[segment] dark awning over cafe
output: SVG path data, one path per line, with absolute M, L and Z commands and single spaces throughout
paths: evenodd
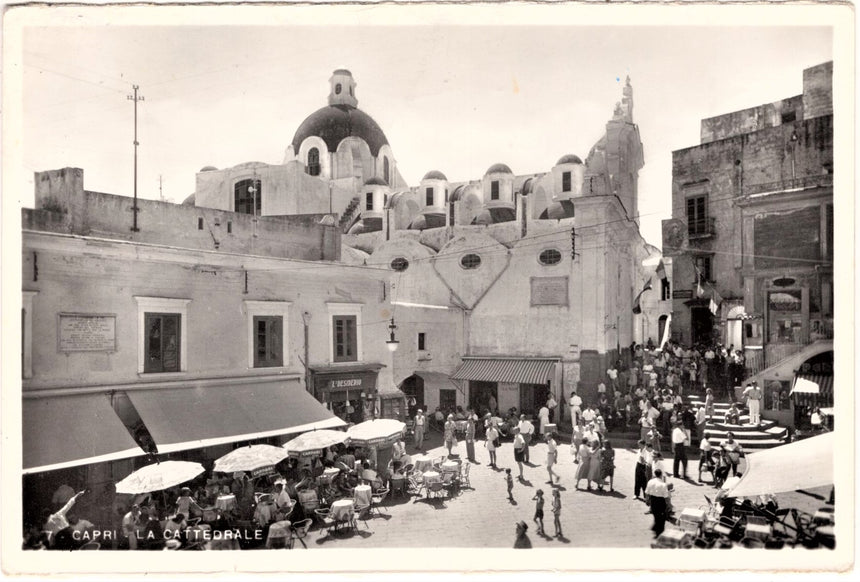
M 160 453 L 191 449 L 240 441 L 264 438 L 318 429 L 345 426 L 344 422 L 331 413 L 296 381 L 276 381 L 216 386 L 199 383 L 185 388 L 128 391 L 128 396 L 151 434 Z
M 33 473 L 131 457 L 145 454 L 132 437 L 115 412 L 107 394 L 87 394 L 82 395 L 27 398 L 23 399 L 23 473 Z

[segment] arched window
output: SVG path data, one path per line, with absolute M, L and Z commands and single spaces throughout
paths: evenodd
M 261 204 L 262 192 L 261 181 L 258 179 L 246 179 L 238 182 L 234 185 L 234 211 L 238 213 L 261 215 Z
M 668 315 L 661 315 L 658 320 L 658 336 L 660 342 L 664 334 L 665 327 L 668 319 Z
M 307 162 L 307 167 L 306 171 L 309 175 L 314 176 L 319 176 L 321 171 L 320 160 L 320 156 L 318 148 L 314 147 L 308 151 Z
M 339 95 L 341 93 L 342 89 L 342 86 L 339 82 L 335 87 L 335 94 Z
M 390 178 L 390 170 L 389 161 L 387 157 L 383 157 L 383 177 L 386 183 L 387 184 L 391 185 Z

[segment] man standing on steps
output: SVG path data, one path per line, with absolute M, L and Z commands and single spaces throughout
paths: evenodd
M 750 424 L 757 426 L 761 424 L 760 409 L 761 411 L 761 402 L 763 394 L 756 381 L 755 381 L 745 389 L 744 394 L 746 398 L 749 411 L 749 418 Z
M 578 426 L 580 422 L 582 399 L 575 391 L 573 391 L 570 400 L 570 410 L 572 422 L 572 426 Z
M 418 409 L 414 421 L 414 445 L 416 449 L 423 450 L 423 445 L 425 426 L 426 418 L 423 413 L 424 410 Z
M 681 424 L 676 423 L 671 436 L 673 448 L 673 474 L 674 478 L 679 478 L 687 479 L 687 469 L 688 461 L 686 453 L 686 447 L 687 435 Z M 679 477 L 679 466 L 683 464 L 683 476 Z

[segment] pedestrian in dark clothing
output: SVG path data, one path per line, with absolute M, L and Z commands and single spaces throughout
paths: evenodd
M 640 497 L 640 492 L 644 493 L 645 488 L 647 484 L 647 469 L 651 463 L 651 455 L 646 448 L 646 444 L 644 440 L 640 440 L 638 444 L 639 448 L 635 469 L 634 494 L 637 499 Z
M 660 536 L 664 530 L 668 512 L 667 512 L 669 496 L 668 486 L 663 479 L 662 471 L 658 469 L 654 471 L 654 477 L 647 483 L 646 492 L 650 500 L 650 506 L 654 521 L 652 528 L 656 537 Z
M 514 549 L 531 549 L 532 545 L 530 540 L 526 533 L 529 526 L 523 521 L 521 521 L 516 524 L 516 537 L 514 545 Z

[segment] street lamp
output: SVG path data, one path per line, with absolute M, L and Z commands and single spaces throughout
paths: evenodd
M 386 343 L 388 350 L 393 353 L 397 350 L 399 346 L 399 342 L 395 336 L 395 331 L 397 328 L 393 317 L 392 317 L 389 324 L 390 338 Z

